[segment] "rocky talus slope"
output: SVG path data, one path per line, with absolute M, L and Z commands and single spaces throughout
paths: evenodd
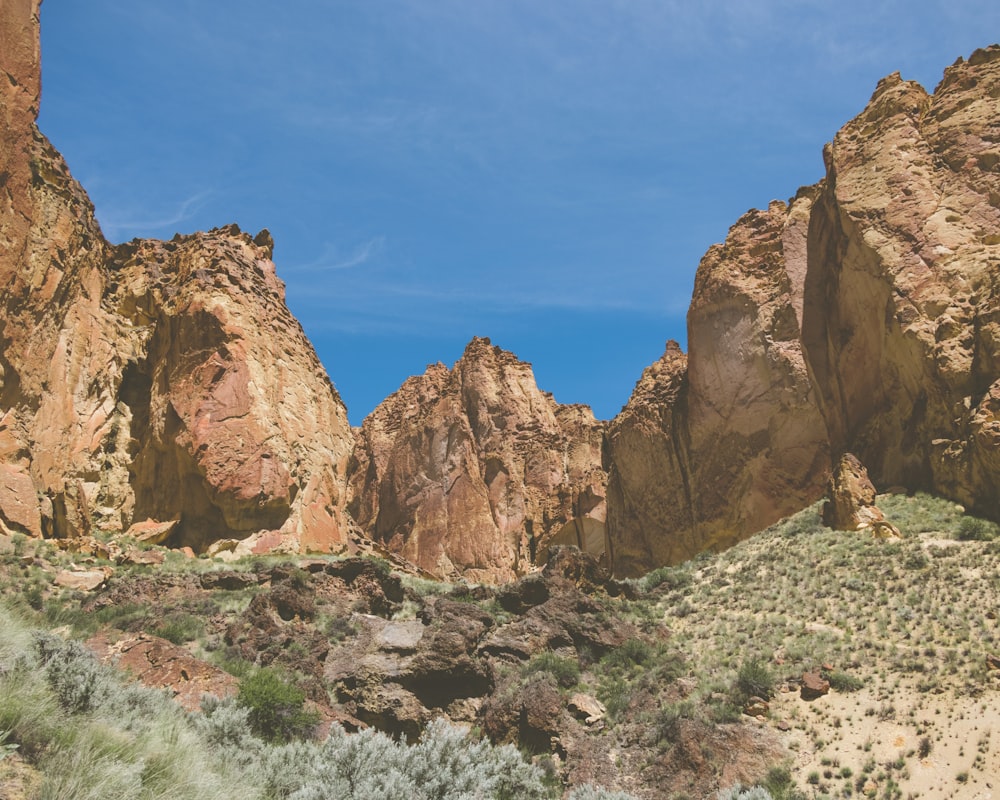
M 364 420 L 349 468 L 349 509 L 365 533 L 425 570 L 439 577 L 463 577 L 495 583 L 509 580 L 545 559 L 549 545 L 571 543 L 592 554 L 605 553 L 605 474 L 601 467 L 602 425 L 585 406 L 561 405 L 537 387 L 530 365 L 483 339 L 474 339 L 452 369 L 432 364 L 423 375 L 411 378 Z
M 704 549 L 725 547 L 820 496 L 831 457 L 850 450 L 866 465 L 877 485 L 938 492 L 995 519 L 1000 513 L 1000 363 L 997 275 L 1000 271 L 1000 49 L 994 45 L 950 66 L 933 95 L 896 74 L 881 81 L 865 110 L 841 130 L 824 152 L 827 177 L 789 202 L 746 214 L 733 228 L 724 244 L 710 249 L 699 267 L 688 323 L 689 352 L 686 358 L 674 346 L 643 375 L 630 401 L 608 432 L 608 533 L 616 571 L 634 575 L 664 562 L 677 562 Z
M 258 536 L 257 547 L 326 550 L 346 546 L 352 529 L 343 512 L 343 470 L 353 442 L 344 407 L 298 324 L 287 309 L 271 258 L 272 242 L 265 231 L 253 239 L 233 226 L 164 242 L 136 241 L 114 247 L 103 238 L 88 197 L 35 124 L 39 101 L 38 2 L 17 1 L 0 13 L 0 94 L 5 142 L 0 152 L 0 343 L 0 523 L 5 530 L 54 537 L 79 536 L 96 528 L 115 533 L 145 520 L 172 521 L 170 543 L 200 550 L 217 538 Z

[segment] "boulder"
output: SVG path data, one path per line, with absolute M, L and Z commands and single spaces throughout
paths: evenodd
M 817 672 L 806 672 L 802 674 L 800 685 L 800 693 L 803 700 L 814 700 L 828 693 L 830 688 L 830 683 Z
M 852 531 L 870 528 L 875 524 L 884 521 L 884 514 L 876 505 L 876 489 L 869 478 L 867 470 L 857 457 L 849 452 L 840 457 L 829 479 L 827 491 L 827 499 L 823 507 L 823 523 L 828 527 L 838 530 Z
M 571 695 L 567 703 L 569 712 L 589 726 L 597 724 L 605 718 L 607 711 L 604 705 L 595 698 L 588 694 L 577 692 Z

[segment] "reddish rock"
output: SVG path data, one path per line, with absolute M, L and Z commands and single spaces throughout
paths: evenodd
M 801 678 L 801 685 L 800 692 L 803 700 L 814 700 L 828 693 L 830 688 L 830 683 L 818 673 L 812 672 L 804 672 Z
M 103 238 L 90 202 L 60 156 L 35 127 L 39 88 L 38 2 L 16 0 L 0 14 L 0 115 L 3 119 L 0 165 L 5 200 L 0 210 L 0 330 L 0 522 L 9 530 L 60 538 L 87 535 L 93 525 L 114 533 L 142 520 L 180 520 L 168 541 L 202 551 L 216 538 L 242 538 L 261 530 L 278 530 L 294 548 L 340 549 L 348 544 L 350 527 L 343 511 L 343 471 L 353 440 L 344 408 L 299 325 L 285 306 L 283 284 L 276 277 L 269 234 L 253 239 L 234 226 L 160 242 L 139 240 L 113 247 Z
M 366 533 L 424 570 L 439 577 L 494 582 L 508 581 L 545 559 L 549 545 L 574 544 L 596 554 L 604 553 L 605 475 L 601 466 L 602 426 L 585 406 L 562 406 L 536 386 L 530 366 L 484 339 L 474 339 L 451 371 L 440 364 L 429 367 L 425 374 L 408 380 L 364 421 L 352 459 L 349 478 L 350 511 Z
M 238 688 L 237 679 L 211 664 L 196 658 L 184 648 L 163 639 L 143 633 L 125 635 L 113 641 L 103 634 L 93 637 L 87 644 L 103 663 L 110 663 L 127 672 L 146 686 L 166 689 L 172 692 L 177 703 L 189 711 L 200 710 L 202 695 L 210 694 L 221 698 L 236 695 Z

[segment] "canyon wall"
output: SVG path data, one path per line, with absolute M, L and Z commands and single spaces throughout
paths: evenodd
M 506 581 L 545 562 L 550 545 L 573 544 L 608 559 L 618 574 L 631 575 L 730 545 L 821 497 L 831 462 L 850 450 L 866 466 L 876 486 L 933 491 L 1000 519 L 1000 47 L 992 46 L 952 65 L 933 94 L 895 74 L 881 81 L 865 110 L 843 128 L 824 152 L 826 176 L 788 201 L 746 213 L 699 264 L 688 320 L 688 355 L 674 343 L 644 373 L 625 409 L 610 423 L 597 422 L 585 406 L 562 406 L 536 386 L 530 366 L 484 339 L 474 339 L 451 370 L 440 364 L 409 380 L 352 432 L 342 402 L 285 302 L 267 230 L 253 237 L 232 226 L 162 241 L 106 242 L 86 194 L 36 125 L 40 91 L 38 0 L 11 0 L 0 15 L 0 248 L 0 531 L 63 538 L 90 533 L 162 529 L 168 544 L 204 551 L 221 539 L 239 540 L 241 551 L 343 551 L 371 541 L 438 577 Z
M 0 13 L 0 110 L 4 125 L 0 164 L 0 526 L 7 531 L 64 538 L 90 533 L 95 526 L 115 533 L 143 520 L 174 521 L 171 544 L 203 549 L 215 539 L 258 537 L 263 548 L 336 550 L 348 546 L 353 528 L 343 510 L 343 471 L 353 440 L 344 408 L 300 327 L 287 310 L 271 258 L 272 241 L 265 231 L 253 239 L 233 226 L 168 242 L 136 241 L 114 247 L 103 238 L 89 198 L 35 124 L 39 99 L 39 3 L 14 0 Z
M 829 465 L 826 432 L 805 367 L 800 340 L 808 220 L 816 190 L 805 190 L 788 205 L 775 201 L 767 211 L 750 211 L 733 226 L 724 244 L 713 246 L 699 264 L 688 320 L 689 353 L 686 357 L 675 343 L 669 343 L 664 357 L 644 373 L 627 405 L 609 426 L 605 462 L 609 470 L 608 525 L 612 561 L 618 574 L 637 575 L 664 563 L 677 563 L 707 549 L 722 549 L 813 501 L 822 493 Z
M 1000 315 L 997 286 L 1000 274 L 1000 48 L 994 45 L 950 66 L 933 95 L 896 74 L 881 81 L 866 108 L 825 148 L 826 178 L 786 203 L 747 213 L 731 230 L 725 244 L 711 248 L 699 266 L 688 321 L 688 356 L 670 344 L 665 358 L 645 372 L 626 408 L 609 426 L 606 464 L 609 470 L 608 529 L 613 565 L 619 573 L 634 574 L 736 542 L 821 496 L 831 458 L 850 450 L 860 458 L 878 486 L 937 492 L 991 518 L 1000 518 Z
M 1000 391 L 998 282 L 1000 278 L 1000 47 L 993 46 L 949 67 L 933 95 L 896 74 L 881 81 L 866 109 L 839 132 L 824 152 L 828 178 L 811 215 L 803 328 L 803 342 L 833 450 L 855 452 L 879 486 L 897 485 L 943 494 L 987 516 L 1000 516 Z

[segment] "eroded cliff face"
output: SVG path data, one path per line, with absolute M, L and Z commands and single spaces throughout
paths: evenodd
M 1000 515 L 1000 364 L 1000 310 L 998 306 L 1000 256 L 1000 47 L 994 46 L 948 68 L 933 96 L 895 74 L 881 81 L 866 109 L 839 132 L 825 152 L 828 179 L 810 220 L 803 341 L 834 450 L 856 452 L 879 486 L 898 485 L 941 493 L 991 517 Z
M 301 329 L 284 305 L 282 284 L 275 276 L 268 233 L 253 240 L 234 226 L 167 242 L 137 241 L 112 248 L 100 232 L 91 203 L 58 154 L 35 127 L 39 92 L 38 2 L 7 4 L 0 18 L 0 98 L 4 126 L 0 162 L 0 308 L 0 524 L 9 531 L 61 537 L 88 533 L 93 525 L 115 532 L 143 519 L 179 520 L 171 543 L 201 549 L 214 539 L 262 534 L 261 548 L 334 549 L 347 545 L 351 527 L 343 512 L 343 469 L 353 441 L 344 408 Z
M 627 405 L 609 427 L 607 457 L 609 471 L 609 535 L 616 572 L 638 575 L 656 565 L 679 562 L 707 549 L 722 549 L 813 501 L 822 493 L 829 464 L 825 427 L 813 396 L 799 341 L 808 221 L 815 190 L 805 190 L 788 205 L 775 201 L 767 211 L 749 211 L 731 230 L 724 244 L 711 247 L 699 266 L 688 320 L 689 354 L 686 358 L 675 343 L 669 343 L 663 359 L 644 373 Z
M 927 490 L 950 497 L 983 514 L 1000 518 L 1000 153 L 1000 47 L 993 46 L 951 66 L 933 95 L 894 74 L 882 81 L 864 111 L 844 127 L 825 151 L 826 178 L 786 203 L 746 214 L 731 230 L 725 244 L 711 248 L 700 265 L 688 318 L 689 356 L 674 347 L 642 377 L 627 407 L 609 426 L 607 456 L 609 471 L 608 533 L 616 572 L 633 574 L 731 544 L 821 496 L 831 457 L 856 452 L 878 486 Z
M 423 375 L 409 379 L 363 422 L 349 472 L 350 512 L 369 537 L 386 543 L 390 549 L 435 575 L 491 582 L 508 580 L 543 560 L 550 544 L 574 544 L 596 555 L 605 552 L 605 474 L 601 467 L 602 426 L 585 406 L 563 406 L 537 388 L 530 365 L 477 337 L 450 371 L 441 364 L 430 366 Z

